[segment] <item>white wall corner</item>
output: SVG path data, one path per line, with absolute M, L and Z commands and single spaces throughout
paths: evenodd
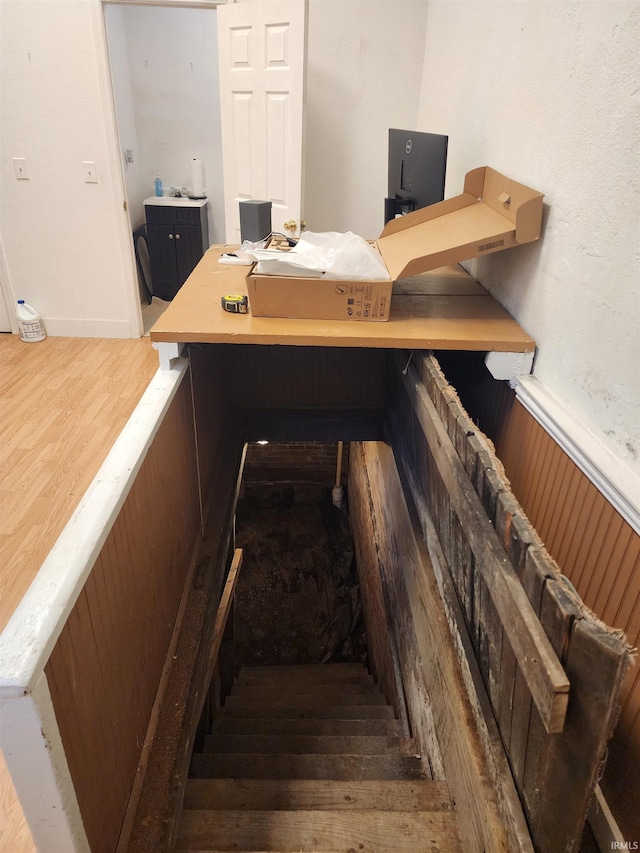
M 519 375 L 530 374 L 532 370 L 535 351 L 533 350 L 528 352 L 488 352 L 485 361 L 485 365 L 492 375 L 494 379 L 513 382 Z
M 72 853 L 89 853 L 90 849 L 60 734 L 46 677 L 43 672 L 32 692 L 21 696 L 0 701 L 0 745 L 18 797 L 37 849 L 41 851 L 68 851 Z

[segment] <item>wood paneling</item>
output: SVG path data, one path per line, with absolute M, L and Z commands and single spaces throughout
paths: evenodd
M 133 782 L 199 527 L 196 463 L 189 377 L 184 379 L 145 459 L 134 484 L 55 647 L 45 670 L 85 828 L 94 853 L 114 851 Z
M 225 397 L 232 407 L 245 440 L 251 442 L 266 439 L 272 442 L 343 441 L 366 438 L 381 439 L 386 395 L 383 351 L 374 349 L 280 346 L 239 345 L 232 347 L 214 344 L 190 345 L 196 383 L 201 390 L 206 382 L 225 388 Z M 216 395 L 199 391 L 195 403 L 198 411 L 207 406 L 207 399 L 217 399 Z
M 196 428 L 199 465 L 203 497 L 206 502 L 209 498 L 212 486 L 221 463 L 221 454 L 230 433 L 241 434 L 241 424 L 234 422 L 231 406 L 231 396 L 235 373 L 229 372 L 229 366 L 224 347 L 189 345 L 188 352 L 191 370 L 191 380 L 193 391 L 194 417 Z
M 349 347 L 337 349 L 325 346 L 310 347 L 243 345 L 228 347 L 217 345 L 215 349 L 222 350 L 227 360 L 232 402 L 235 407 L 242 410 L 327 410 L 383 409 L 386 402 L 384 382 L 384 351 Z
M 127 819 L 117 851 L 148 853 L 172 849 L 171 838 L 177 825 L 190 756 L 213 674 L 210 658 L 215 621 L 232 546 L 234 516 L 244 455 L 241 433 L 234 422 L 216 363 L 207 370 L 205 361 L 194 377 L 195 397 L 202 405 L 197 414 L 198 440 L 202 483 L 211 483 L 207 505 L 205 530 L 198 550 L 194 576 L 185 603 L 185 611 L 174 652 L 169 662 L 166 689 L 159 709 L 157 725 L 149 751 L 148 766 L 142 791 Z M 206 458 L 208 467 L 201 466 Z
M 0 630 L 4 627 L 81 498 L 156 371 L 159 362 L 148 338 L 137 340 L 109 340 L 50 337 L 36 344 L 22 342 L 17 335 L 1 334 L 0 339 Z M 34 848 L 4 763 L 0 761 L 0 852 L 13 853 Z
M 625 632 L 631 645 L 637 646 L 640 635 L 640 537 L 622 518 L 554 440 L 520 403 L 515 401 L 502 427 L 497 450 L 514 492 L 549 551 L 590 609 L 606 623 Z M 637 805 L 640 800 L 640 775 L 637 770 L 640 759 L 640 674 L 635 667 L 627 675 L 621 696 L 621 715 L 609 748 L 609 756 L 601 784 L 614 814 L 627 838 L 640 838 L 640 816 Z

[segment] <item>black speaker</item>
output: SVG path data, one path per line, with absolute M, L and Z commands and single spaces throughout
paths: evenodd
M 391 220 L 395 218 L 396 212 L 396 198 L 385 198 L 384 217 L 384 223 L 385 225 Z
M 247 200 L 239 202 L 241 241 L 249 241 L 253 243 L 258 242 L 268 237 L 272 233 L 271 215 L 272 201 Z

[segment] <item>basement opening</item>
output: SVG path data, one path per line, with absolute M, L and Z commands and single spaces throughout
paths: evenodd
M 236 544 L 243 548 L 244 562 L 236 590 L 235 643 L 235 667 L 347 662 L 366 663 L 366 647 L 354 550 L 346 509 L 333 506 L 331 486 L 298 481 L 290 483 L 247 483 L 239 500 L 236 518 Z
M 349 522 L 345 486 L 348 468 L 348 445 L 341 442 L 316 442 L 268 443 L 248 444 L 241 492 L 236 514 L 235 545 L 243 549 L 244 561 L 236 592 L 234 667 L 349 662 L 367 664 L 367 655 L 358 577 Z
M 220 655 L 219 677 L 212 683 L 196 737 L 195 752 L 200 749 L 219 707 L 224 701 L 235 676 L 242 667 L 348 663 L 368 665 L 367 646 L 354 545 L 349 525 L 347 483 L 349 447 L 348 442 L 275 442 L 259 441 L 248 444 L 235 518 L 234 546 L 243 550 L 243 563 L 235 589 L 233 614 Z

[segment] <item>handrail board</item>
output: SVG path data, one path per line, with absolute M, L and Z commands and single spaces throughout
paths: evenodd
M 479 569 L 547 732 L 556 733 L 562 731 L 568 702 L 569 680 L 505 554 L 504 550 L 450 438 L 415 368 L 411 365 L 406 371 L 402 358 L 396 354 L 395 360 L 418 419 L 432 452 L 438 470 L 449 492 L 456 513 L 464 529 Z
M 208 662 L 211 669 L 214 665 L 219 653 L 232 603 L 236 585 L 243 558 L 243 552 L 241 548 L 236 548 L 234 552 L 230 568 L 220 601 L 216 615 L 213 632 L 213 637 L 210 649 Z

